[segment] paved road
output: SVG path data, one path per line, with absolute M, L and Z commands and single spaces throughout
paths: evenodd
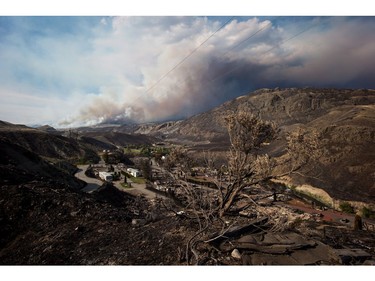
M 161 196 L 147 189 L 146 188 L 146 184 L 138 184 L 130 181 L 132 180 L 128 179 L 128 183 L 131 183 L 132 188 L 125 188 L 121 186 L 121 182 L 118 181 L 114 182 L 113 183 L 114 186 L 119 189 L 130 194 L 135 195 L 142 195 L 149 199 L 153 199 Z
M 81 190 L 85 192 L 91 192 L 99 188 L 103 183 L 103 182 L 97 179 L 88 177 L 85 175 L 85 171 L 86 171 L 89 165 L 78 165 L 78 170 L 74 177 L 76 177 L 81 180 L 87 183 L 87 185 L 82 189 Z
M 133 195 L 142 195 L 149 199 L 153 199 L 161 196 L 147 189 L 145 184 L 141 184 L 131 183 L 132 187 L 126 189 L 121 186 L 121 182 L 120 181 L 116 181 L 112 183 L 115 187 L 123 191 Z M 77 178 L 87 183 L 87 185 L 82 189 L 81 190 L 89 193 L 99 188 L 103 183 L 102 181 L 97 179 L 88 177 L 85 175 L 85 171 L 86 171 L 89 165 L 77 165 L 78 169 L 79 169 L 75 175 Z M 131 182 L 130 178 L 127 182 Z

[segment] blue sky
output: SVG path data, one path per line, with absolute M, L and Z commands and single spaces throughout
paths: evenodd
M 12 17 L 2 16 L 0 20 L 0 120 L 26 124 L 48 124 L 59 127 L 97 124 L 101 122 L 145 122 L 185 118 L 209 109 L 235 97 L 263 87 L 303 87 L 374 88 L 375 67 L 373 61 L 375 54 L 375 17 L 235 17 L 179 66 L 166 76 L 171 69 L 195 49 L 231 17 L 172 17 L 168 16 L 156 17 L 87 17 Z

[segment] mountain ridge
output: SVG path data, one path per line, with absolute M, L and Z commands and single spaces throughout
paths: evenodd
M 273 89 L 261 89 L 236 98 L 208 111 L 178 122 L 168 124 L 168 126 L 156 125 L 154 129 L 149 126 L 148 133 L 152 135 L 157 135 L 167 141 L 184 144 L 188 143 L 193 146 L 205 143 L 204 148 L 208 150 L 220 147 L 224 149 L 229 149 L 229 142 L 224 119 L 229 111 L 245 110 L 257 114 L 263 119 L 275 122 L 280 131 L 277 140 L 270 144 L 267 152 L 279 157 L 285 153 L 286 145 L 285 137 L 286 133 L 302 128 L 308 131 L 316 130 L 324 137 L 325 145 L 320 149 L 325 150 L 325 155 L 320 159 L 320 163 L 322 171 L 318 173 L 318 167 L 306 167 L 302 172 L 306 173 L 305 177 L 293 175 L 291 184 L 300 184 L 307 183 L 327 191 L 332 197 L 344 200 L 350 200 L 375 201 L 375 149 L 374 145 L 375 141 L 375 90 L 369 89 L 290 88 L 284 89 L 277 88 Z M 316 180 L 319 173 L 322 179 Z
M 198 225 L 187 217 L 179 216 L 157 200 L 148 201 L 140 196 L 134 197 L 107 185 L 90 195 L 80 191 L 84 184 L 73 177 L 75 166 L 63 167 L 70 163 L 52 162 L 58 160 L 76 159 L 83 156 L 85 150 L 115 149 L 132 138 L 139 143 L 161 139 L 165 143 L 189 144 L 188 149 L 201 152 L 203 142 L 207 150 L 217 149 L 216 144 L 223 149 L 229 149 L 224 120 L 228 111 L 246 110 L 277 123 L 280 130 L 278 138 L 263 150 L 276 158 L 285 156 L 285 134 L 298 128 L 309 130 L 318 129 L 325 147 L 319 147 L 327 152 L 319 161 L 301 171 L 304 175 L 292 175 L 290 185 L 309 184 L 323 189 L 334 198 L 342 200 L 366 202 L 373 206 L 375 201 L 375 150 L 375 102 L 373 90 L 345 90 L 329 89 L 326 94 L 320 90 L 298 89 L 263 89 L 227 102 L 209 111 L 181 121 L 133 126 L 118 126 L 104 129 L 68 130 L 64 133 L 70 137 L 28 127 L 0 121 L 0 194 L 2 198 L 0 206 L 0 259 L 6 264 L 186 264 L 180 257 L 185 256 L 185 248 L 197 234 Z M 373 252 L 373 233 L 368 231 L 350 231 L 340 222 L 335 229 L 333 222 L 321 221 L 313 215 L 306 221 L 294 220 L 291 228 L 309 239 L 319 237 L 334 248 L 343 247 L 345 251 L 358 248 Z M 214 257 L 228 264 L 242 264 L 243 260 L 230 259 L 231 251 L 218 250 L 215 246 Z M 283 206 L 271 202 L 267 209 L 279 206 L 280 218 L 289 220 L 289 215 L 296 213 L 294 209 L 286 212 Z M 303 248 L 296 255 L 316 256 L 315 248 Z M 244 220 L 239 224 L 249 226 L 249 218 L 237 217 L 233 221 Z M 290 252 L 286 251 L 277 257 L 290 258 Z M 292 246 L 301 245 L 299 237 Z M 338 93 L 343 93 L 343 97 L 337 97 Z M 251 258 L 259 254 L 258 249 Z M 254 221 L 250 218 L 251 227 Z M 321 251 L 328 252 L 326 247 Z M 267 253 L 267 257 L 275 256 Z M 311 262 L 301 264 L 317 264 Z
M 375 202 L 375 146 L 375 90 L 369 89 L 285 88 L 287 89 L 274 88 L 276 89 L 261 89 L 236 98 L 210 110 L 184 120 L 159 123 L 135 124 L 110 127 L 78 128 L 79 138 L 68 140 L 62 136 L 54 135 L 47 126 L 47 132 L 20 125 L 16 125 L 5 122 L 0 122 L 0 131 L 2 136 L 12 140 L 16 144 L 23 146 L 46 157 L 68 157 L 70 152 L 75 151 L 73 155 L 82 157 L 82 150 L 74 144 L 80 140 L 93 149 L 111 149 L 131 143 L 141 145 L 148 145 L 160 141 L 188 145 L 193 148 L 209 150 L 216 149 L 226 150 L 230 147 L 224 119 L 228 112 L 243 110 L 257 114 L 263 119 L 275 122 L 280 131 L 277 139 L 268 146 L 265 152 L 275 157 L 282 157 L 285 153 L 286 145 L 285 136 L 289 132 L 302 128 L 308 131 L 316 130 L 323 136 L 325 145 L 320 148 L 326 152 L 319 161 L 320 168 L 314 166 L 306 167 L 303 171 L 307 176 L 293 175 L 291 184 L 302 184 L 306 183 L 325 190 L 333 197 L 343 200 L 358 200 Z M 43 138 L 48 146 L 57 143 L 63 143 L 57 155 L 43 148 Z M 49 141 L 52 135 L 54 141 Z M 283 166 L 276 169 L 282 170 Z
M 306 88 L 278 89 L 263 89 L 253 92 L 248 95 L 239 97 L 212 110 L 184 121 L 179 130 L 182 135 L 198 132 L 203 128 L 209 132 L 204 134 L 202 138 L 213 142 L 217 139 L 225 138 L 225 131 L 224 118 L 227 111 L 248 110 L 266 120 L 275 122 L 280 130 L 276 152 L 281 152 L 285 150 L 286 144 L 283 140 L 286 133 L 301 127 L 308 131 L 315 130 L 321 133 L 325 140 L 325 145 L 322 149 L 326 150 L 326 155 L 319 160 L 324 170 L 320 176 L 324 181 L 316 181 L 314 178 L 318 172 L 309 172 L 310 169 L 316 169 L 316 167 L 307 167 L 304 171 L 307 177 L 293 176 L 293 184 L 300 184 L 307 183 L 325 190 L 333 197 L 345 200 L 375 201 L 375 146 L 375 91 L 364 89 L 355 90 L 345 89 L 320 89 Z

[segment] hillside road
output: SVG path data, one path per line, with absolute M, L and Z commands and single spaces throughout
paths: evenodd
M 87 183 L 87 185 L 80 191 L 89 192 L 89 193 L 99 188 L 103 183 L 103 182 L 97 179 L 88 177 L 85 175 L 85 171 L 86 171 L 89 165 L 78 165 L 78 170 L 75 175 L 75 177 Z
M 115 181 L 114 180 L 113 185 L 120 190 L 136 196 L 137 195 L 142 195 L 149 199 L 153 199 L 161 196 L 147 189 L 145 184 L 141 184 L 133 183 L 129 178 L 127 182 L 131 182 L 132 186 L 131 188 L 126 189 L 122 187 L 120 182 Z M 87 192 L 89 193 L 97 189 L 104 184 L 102 181 L 98 179 L 88 177 L 85 175 L 85 171 L 86 171 L 89 165 L 78 165 L 78 170 L 76 174 L 75 173 L 75 177 L 87 183 L 87 184 L 81 191 Z

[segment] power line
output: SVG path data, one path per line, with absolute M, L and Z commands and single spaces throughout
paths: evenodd
M 234 17 L 231 17 L 231 18 L 212 34 L 195 49 L 167 73 L 162 77 L 151 87 L 147 90 L 146 89 L 146 93 L 151 90 L 155 86 L 171 72 L 175 69 L 180 65 L 196 51 L 206 42 L 220 30 L 231 21 Z M 255 32 L 231 48 L 226 52 L 222 55 L 223 57 L 230 52 L 241 45 L 255 36 L 259 33 L 266 29 L 273 24 L 270 21 L 269 23 Z
M 186 56 L 170 70 L 160 78 L 159 79 L 158 81 L 145 91 L 145 93 L 147 93 L 156 86 L 166 77 L 173 71 L 178 67 L 191 56 L 202 46 L 219 31 L 227 25 L 234 17 L 232 17 L 222 25 L 206 39 L 199 45 Z
M 223 54 L 222 56 L 224 56 L 231 51 L 247 41 L 252 38 L 256 35 L 261 32 L 267 28 L 272 25 L 272 22 L 270 22 L 262 28 L 258 29 L 255 33 L 253 33 L 245 39 L 240 42 L 236 45 Z
M 270 26 L 272 25 L 272 22 L 270 22 L 264 26 L 253 33 L 251 34 L 243 40 L 238 43 L 220 56 L 223 58 L 218 61 L 221 61 L 225 59 L 225 55 L 241 45 L 255 36 L 259 33 L 265 30 Z M 156 84 L 162 80 L 164 78 L 171 72 L 181 64 L 191 55 L 202 45 L 206 42 L 216 33 L 225 26 L 228 22 L 234 18 L 233 16 L 230 20 L 229 20 L 222 26 L 203 42 L 194 50 L 187 56 L 181 61 L 172 69 L 161 78 L 151 87 L 146 91 L 146 93 L 156 86 Z
M 310 29 L 314 27 L 320 23 L 316 23 L 312 25 L 311 25 L 305 29 L 290 37 L 284 40 L 283 40 L 275 46 L 274 46 L 263 53 L 261 55 L 267 54 L 268 53 L 284 44 L 289 41 L 295 38 L 304 33 Z M 237 66 L 222 74 L 217 76 L 206 83 L 205 85 L 207 85 L 218 79 L 223 77 L 232 72 L 242 67 L 244 65 L 240 64 L 242 65 Z
M 280 43 L 268 50 L 264 53 L 263 54 L 263 55 L 271 51 L 276 48 L 277 48 L 281 45 L 297 37 L 303 33 L 307 31 L 318 24 L 318 23 L 311 25 L 305 29 L 289 38 L 285 40 L 282 40 Z

